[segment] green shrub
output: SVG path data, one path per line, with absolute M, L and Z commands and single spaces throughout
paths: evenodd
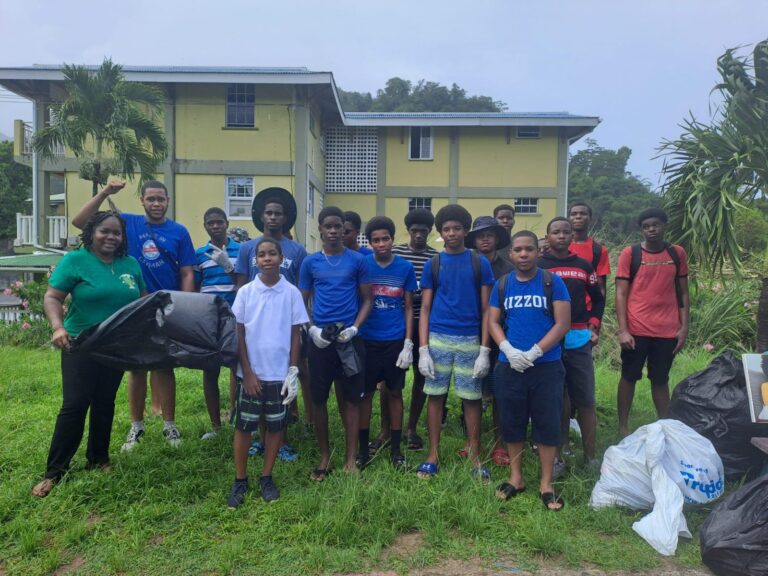
M 8 322 L 0 322 L 0 345 L 8 345 L 32 348 L 44 347 L 50 344 L 51 332 L 49 325 L 45 317 L 43 307 L 43 298 L 48 286 L 47 279 L 39 281 L 31 281 L 25 282 L 17 281 L 3 291 L 6 295 L 19 297 L 23 310 L 18 321 Z

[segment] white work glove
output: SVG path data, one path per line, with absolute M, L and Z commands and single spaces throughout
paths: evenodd
M 533 367 L 533 362 L 528 360 L 522 351 L 513 347 L 506 339 L 499 345 L 500 351 L 504 353 L 512 369 L 522 373 L 528 368 Z
M 350 327 L 343 329 L 336 338 L 337 342 L 344 343 L 351 341 L 358 333 L 358 329 L 354 326 L 350 326 Z
M 420 373 L 426 378 L 435 379 L 434 364 L 429 351 L 429 346 L 423 346 L 419 348 L 419 357 L 418 368 Z
M 281 395 L 286 396 L 282 403 L 284 405 L 290 405 L 296 397 L 298 392 L 298 368 L 295 366 L 290 366 L 288 372 L 281 389 Z
M 317 348 L 322 349 L 326 348 L 332 343 L 322 337 L 322 329 L 317 326 L 310 326 L 308 333 L 313 342 Z
M 473 377 L 475 379 L 482 379 L 487 375 L 490 369 L 490 355 L 491 349 L 484 346 L 480 346 L 479 354 L 474 364 Z
M 406 370 L 412 365 L 413 361 L 413 342 L 409 339 L 405 339 L 402 351 L 400 353 L 396 362 L 396 366 L 401 369 Z
M 226 251 L 221 249 L 214 245 L 211 245 L 211 249 L 212 253 L 210 257 L 213 261 L 221 267 L 226 273 L 230 273 L 234 271 L 234 266 L 231 261 Z
M 530 349 L 523 354 L 526 359 L 532 363 L 543 355 L 543 351 L 541 349 L 538 344 L 534 344 Z

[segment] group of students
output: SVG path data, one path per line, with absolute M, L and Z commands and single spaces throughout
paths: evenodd
M 370 248 L 359 246 L 360 216 L 330 205 L 317 216 L 322 248 L 311 255 L 289 236 L 296 219 L 296 202 L 288 191 L 276 187 L 261 191 L 254 200 L 253 217 L 263 236 L 240 244 L 227 235 L 227 214 L 217 207 L 206 211 L 203 224 L 211 240 L 195 252 L 185 228 L 165 217 L 169 194 L 160 182 L 145 183 L 141 193 L 144 216 L 99 211 L 99 206 L 126 183 L 116 180 L 88 202 L 72 222 L 83 229 L 83 248 L 66 256 L 51 277 L 45 308 L 54 330 L 54 344 L 61 348 L 64 398 L 51 447 L 46 475 L 32 493 L 44 497 L 63 476 L 82 436 L 86 409 L 91 408 L 88 465 L 109 466 L 103 445 L 92 458 L 91 442 L 108 445 L 119 373 L 110 374 L 111 412 L 88 395 L 71 391 L 97 389 L 91 359 L 79 358 L 80 372 L 65 367 L 77 354 L 68 351 L 71 336 L 111 314 L 104 305 L 84 320 L 78 316 L 100 295 L 89 294 L 80 284 L 93 284 L 89 271 L 76 268 L 76 259 L 95 256 L 115 274 L 115 261 L 124 262 L 133 271 L 131 299 L 157 289 L 199 290 L 227 299 L 237 320 L 239 363 L 229 382 L 236 476 L 227 500 L 229 507 L 239 507 L 248 491 L 247 462 L 249 452 L 264 453 L 260 490 L 266 502 L 280 497 L 271 472 L 277 457 L 296 458 L 284 435 L 300 382 L 305 412 L 317 438 L 320 458 L 309 478 L 322 482 L 331 471 L 327 402 L 333 385 L 345 431 L 344 471 L 356 474 L 370 463 L 372 453 L 388 443 L 393 467 L 407 468 L 401 445 L 416 451 L 424 446 L 416 428 L 426 402 L 429 450 L 415 472 L 426 480 L 439 473 L 439 446 L 450 382 L 461 401 L 467 445 L 460 453 L 471 461 L 471 474 L 486 482 L 492 477 L 482 461 L 480 436 L 483 399 L 492 399 L 495 441 L 491 455 L 494 463 L 510 467 L 509 479 L 497 487 L 497 497 L 507 500 L 526 489 L 521 466 L 529 428 L 540 459 L 539 494 L 547 510 L 560 511 L 565 503 L 552 484 L 565 467 L 560 453 L 573 412 L 580 424 L 585 462 L 595 466 L 595 382 L 591 348 L 598 343 L 610 265 L 606 248 L 588 236 L 592 210 L 584 202 L 570 206 L 569 217 L 550 220 L 543 241 L 530 231 L 513 232 L 515 208 L 505 204 L 474 220 L 464 207 L 451 203 L 435 213 L 417 208 L 404 217 L 410 241 L 395 247 L 396 226 L 390 218 L 376 215 L 363 230 Z M 649 208 L 638 219 L 645 242 L 623 250 L 619 258 L 615 297 L 623 364 L 618 396 L 620 434 L 626 435 L 634 388 L 646 361 L 658 415 L 665 416 L 669 400 L 668 376 L 674 354 L 684 345 L 688 323 L 687 268 L 684 249 L 664 243 L 665 213 Z M 123 450 L 132 450 L 142 439 L 147 373 L 133 372 L 128 380 L 132 422 Z M 174 421 L 175 382 L 172 371 L 158 371 L 151 380 L 158 390 L 166 440 L 176 446 L 181 438 Z M 213 438 L 221 427 L 217 371 L 202 375 L 212 427 L 202 438 Z M 370 440 L 372 402 L 376 389 L 381 391 L 382 434 Z M 414 367 L 409 417 L 405 422 L 403 395 L 407 370 Z M 434 225 L 443 243 L 440 253 L 426 243 Z M 73 297 L 66 319 L 61 306 L 68 293 Z M 94 429 L 94 411 L 102 426 Z

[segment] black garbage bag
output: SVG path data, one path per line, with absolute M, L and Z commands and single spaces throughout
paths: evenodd
M 204 370 L 224 366 L 231 366 L 237 363 L 236 321 L 228 304 L 223 300 L 212 295 L 173 291 L 158 291 L 130 303 L 99 324 L 81 333 L 73 342 L 73 349 L 87 353 L 103 364 L 123 370 L 185 367 Z
M 768 476 L 763 476 L 745 485 L 722 501 L 709 515 L 700 529 L 700 539 L 702 560 L 717 576 L 765 576 L 768 572 Z
M 688 377 L 678 384 L 672 395 L 670 407 L 670 417 L 680 420 L 711 441 L 722 461 L 726 478 L 732 479 L 759 472 L 762 465 L 763 456 L 750 442 L 751 437 L 767 435 L 768 426 L 753 424 L 751 420 L 742 362 L 740 357 L 733 352 L 727 351 L 715 358 L 706 369 Z

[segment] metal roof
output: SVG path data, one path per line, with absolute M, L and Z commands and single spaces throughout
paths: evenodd
M 346 112 L 345 117 L 348 125 L 357 126 L 551 126 L 574 127 L 596 127 L 600 121 L 599 117 L 593 116 L 574 115 L 566 112 L 534 112 L 528 113 L 492 112 L 457 112 L 453 113 L 417 112 L 412 113 L 396 112 L 383 113 L 361 112 Z
M 212 73 L 235 74 L 310 74 L 315 73 L 304 67 L 248 67 L 226 66 L 159 66 L 125 65 L 121 68 L 126 72 L 184 73 Z M 48 70 L 59 71 L 63 69 L 63 65 L 51 64 L 35 64 L 29 67 L 5 68 L 17 70 Z M 89 70 L 98 70 L 101 65 L 82 65 Z
M 0 257 L 0 271 L 19 271 L 42 272 L 47 271 L 50 267 L 58 264 L 63 257 L 63 254 L 46 252 L 44 253 L 37 253 L 21 255 Z

